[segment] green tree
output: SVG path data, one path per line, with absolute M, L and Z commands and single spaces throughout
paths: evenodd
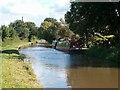
M 67 36 L 68 37 L 70 37 L 75 34 L 69 29 L 69 26 L 68 25 L 61 17 L 60 20 L 58 28 L 59 29 L 58 32 L 58 36 L 59 34 L 60 38 L 63 38 Z
M 99 33 L 103 35 L 113 35 L 116 37 L 111 41 L 114 42 L 118 43 L 118 40 L 120 43 L 120 27 L 119 23 L 120 17 L 119 18 L 120 9 L 120 5 L 119 7 L 120 2 L 118 3 L 113 2 L 111 3 L 99 3 L 95 2 L 97 3 L 88 2 L 84 3 L 85 2 L 71 2 L 71 7 L 69 12 L 68 10 L 66 14 L 65 15 L 65 20 L 69 25 L 70 29 L 76 33 L 77 33 L 81 36 L 88 42 L 90 40 L 90 36 L 94 36 L 95 32 Z
M 10 23 L 9 26 L 9 28 L 13 28 L 17 33 L 17 34 L 21 40 L 24 39 L 24 35 L 25 37 L 24 32 L 24 22 L 21 20 L 15 20 L 15 21 Z
M 8 37 L 9 37 L 9 29 L 6 27 L 8 26 L 2 25 L 0 29 L 2 32 L 2 40 L 3 42 L 5 38 Z
M 56 19 L 52 18 L 46 18 L 41 24 L 40 28 L 39 29 L 39 37 L 44 39 L 51 43 L 52 41 L 52 40 L 60 38 L 63 38 L 67 36 L 71 36 L 73 34 L 72 31 L 71 32 L 67 24 L 66 25 L 64 21 L 60 22 L 59 23 Z
M 40 37 L 45 39 L 46 40 L 50 42 L 52 42 L 53 37 L 54 39 L 54 34 L 53 23 L 47 21 L 43 21 L 45 22 L 42 22 L 40 27 L 39 30 Z
M 38 29 L 35 24 L 34 22 L 25 22 L 24 27 L 25 25 L 25 29 L 26 27 L 29 31 L 28 41 L 32 41 L 30 40 L 34 37 L 38 37 Z
M 9 36 L 10 38 L 14 38 L 18 36 L 18 35 L 14 28 L 13 27 L 9 27 Z

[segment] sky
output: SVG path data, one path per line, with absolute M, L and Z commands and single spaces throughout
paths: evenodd
M 25 22 L 28 21 L 34 22 L 37 26 L 40 26 L 41 22 L 43 22 L 43 20 L 47 17 L 55 18 L 55 19 L 59 20 L 60 18 L 64 18 L 64 14 L 69 10 L 70 4 L 69 0 L 0 0 L 0 25 L 5 25 L 3 24 L 7 25 L 11 23 L 9 22 L 15 22 L 13 21 L 22 19 L 22 16 Z

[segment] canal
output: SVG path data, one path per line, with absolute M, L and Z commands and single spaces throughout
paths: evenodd
M 117 68 L 103 67 L 96 67 L 95 65 L 91 66 L 93 65 L 84 64 L 85 62 L 86 64 L 89 59 L 89 64 L 91 60 L 88 58 L 84 58 L 82 55 L 78 54 L 70 54 L 55 50 L 55 49 L 43 47 L 39 47 L 35 46 L 37 47 L 31 47 L 21 50 L 20 49 L 20 53 L 24 54 L 30 57 L 30 62 L 38 80 L 43 87 L 44 88 L 118 88 L 118 70 Z

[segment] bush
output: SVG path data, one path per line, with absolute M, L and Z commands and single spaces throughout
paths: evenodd
M 87 51 L 86 51 L 85 55 L 89 57 L 92 57 L 101 59 L 101 62 L 108 63 L 113 66 L 120 66 L 119 64 L 120 62 L 120 47 L 93 47 L 91 48 Z

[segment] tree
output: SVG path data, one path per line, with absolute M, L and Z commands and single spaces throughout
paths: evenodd
M 50 42 L 52 42 L 53 38 L 55 38 L 54 34 L 55 34 L 54 30 L 54 26 L 52 22 L 49 22 L 44 20 L 44 22 L 42 22 L 40 27 L 39 30 L 40 37 L 45 39 L 46 40 Z
M 2 40 L 3 42 L 5 38 L 10 38 L 11 39 L 18 38 L 22 40 L 24 39 L 28 39 L 28 41 L 30 41 L 35 38 L 38 37 L 38 26 L 37 28 L 34 22 L 25 22 L 22 20 L 15 20 L 15 21 L 10 23 L 8 26 L 2 25 L 0 28 L 0 32 L 2 35 Z
M 38 35 L 38 29 L 35 24 L 34 22 L 25 22 L 24 27 L 28 29 L 29 31 L 28 41 L 31 41 L 32 38 L 36 36 L 37 37 L 38 37 L 37 33 Z
M 3 42 L 5 38 L 8 37 L 9 37 L 9 29 L 4 25 L 2 25 L 0 29 L 2 32 L 2 40 Z
M 114 42 L 118 43 L 119 40 L 120 42 L 120 27 L 119 23 L 120 17 L 119 18 L 120 9 L 120 5 L 119 7 L 120 2 L 118 3 L 113 2 L 111 3 L 101 3 L 93 2 L 95 3 L 89 2 L 84 3 L 82 2 L 71 2 L 71 8 L 69 12 L 68 10 L 66 14 L 65 15 L 65 20 L 69 25 L 70 29 L 76 33 L 77 33 L 81 36 L 87 40 L 85 41 L 89 41 L 89 39 L 92 34 L 93 37 L 95 32 L 99 33 L 103 35 L 114 35 L 115 37 L 113 41 L 111 42 L 115 41 Z
M 10 38 L 14 38 L 18 36 L 17 32 L 15 31 L 14 27 L 10 27 L 9 25 L 9 36 Z
M 46 18 L 41 24 L 41 25 L 39 29 L 39 37 L 44 39 L 51 43 L 52 41 L 52 40 L 60 38 L 63 38 L 67 36 L 71 36 L 73 34 L 71 30 L 70 32 L 69 26 L 68 28 L 67 23 L 66 25 L 64 21 L 64 23 L 62 22 L 58 22 L 56 19 L 52 18 Z

